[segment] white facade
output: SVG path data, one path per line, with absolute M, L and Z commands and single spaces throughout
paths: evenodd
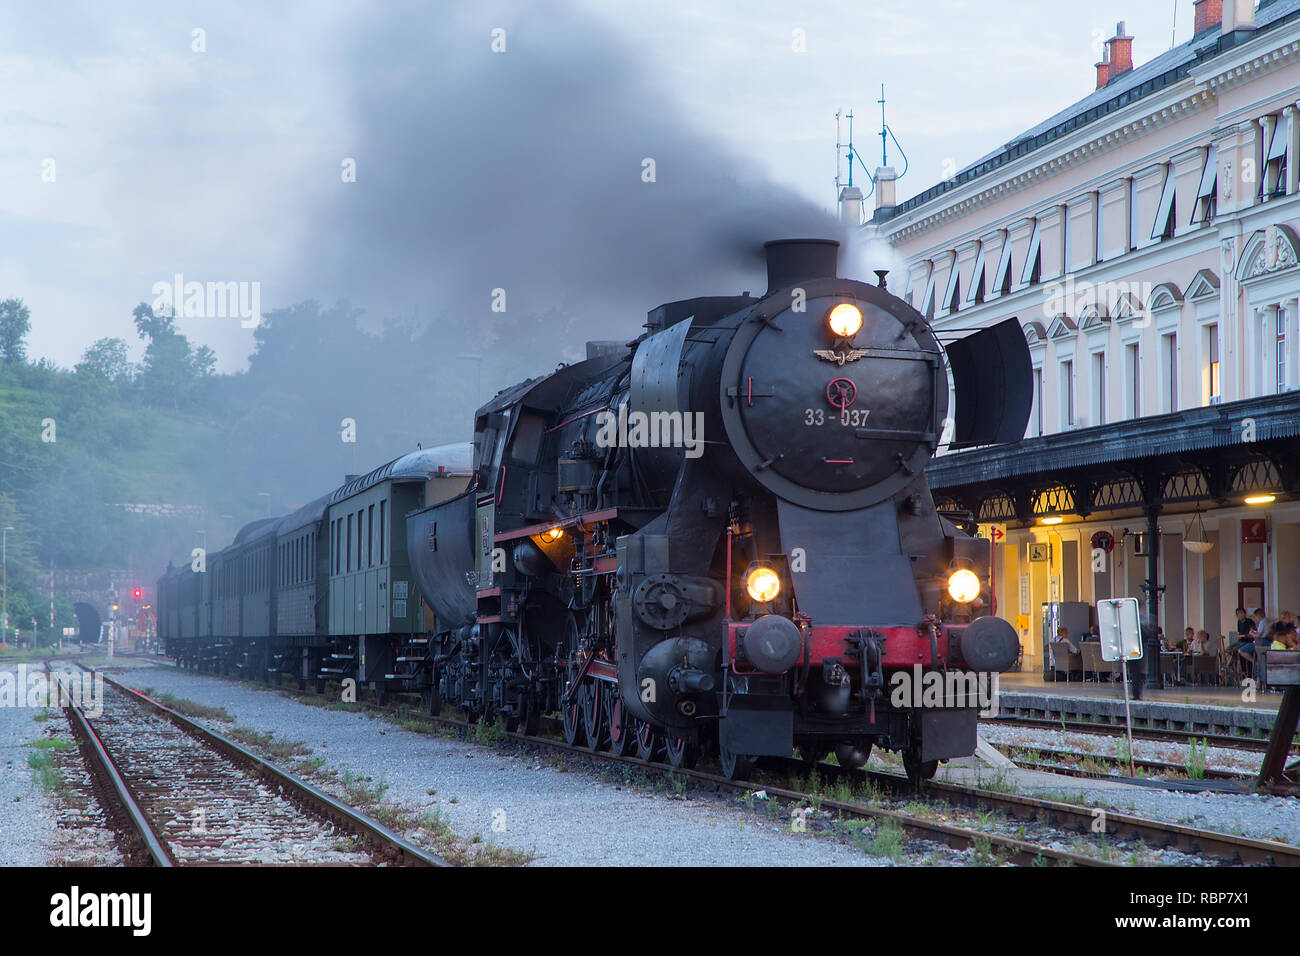
M 1031 148 L 981 160 L 950 187 L 884 211 L 863 228 L 890 242 L 909 264 L 904 294 L 942 333 L 1019 318 L 1030 346 L 1036 388 L 1026 438 L 1284 393 L 1300 386 L 1300 18 L 1278 22 L 1300 7 L 1300 0 L 1264 0 L 1253 31 L 1233 34 L 1236 44 L 1197 56 L 1221 35 L 1218 22 L 1152 63 L 1113 77 L 1092 96 L 1025 135 Z M 1225 633 L 1238 603 L 1300 610 L 1300 502 L 1289 502 L 1279 487 L 1275 504 L 1252 508 L 1236 498 L 1225 507 L 1202 504 L 1214 549 L 1202 557 L 1180 547 L 1189 513 L 1167 508 L 1161 519 L 1165 633 L 1180 633 L 1185 625 Z M 1056 526 L 1007 527 L 997 562 L 999 607 L 1026 637 L 1026 660 L 1038 647 L 1041 602 L 1139 594 L 1146 562 L 1121 545 L 1104 558 L 1105 571 L 1093 569 L 1092 535 L 1106 529 L 1120 542 L 1143 527 L 1139 511 L 1117 509 L 1100 518 L 1068 515 Z M 1241 523 L 1263 517 L 1270 523 L 1268 544 L 1242 544 Z M 1028 562 L 1029 541 L 1052 542 L 1050 561 Z M 1231 420 L 1247 442 L 1250 422 Z M 1242 16 L 1231 2 L 1228 17 Z

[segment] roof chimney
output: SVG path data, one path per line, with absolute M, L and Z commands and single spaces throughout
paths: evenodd
M 1255 17 L 1255 0 L 1228 0 L 1223 5 L 1222 13 L 1223 35 L 1226 36 L 1238 33 L 1247 33 L 1255 30 L 1256 26 Z
M 1116 36 L 1108 40 L 1106 44 L 1109 66 L 1109 74 L 1107 82 L 1133 69 L 1132 52 L 1133 37 L 1126 35 L 1125 24 L 1122 20 L 1117 25 Z
M 1223 16 L 1223 0 L 1194 0 L 1194 35 L 1199 36 L 1202 32 L 1219 27 Z
M 1110 65 L 1107 58 L 1109 52 L 1108 48 L 1103 48 L 1103 53 L 1102 60 L 1095 65 L 1097 70 L 1097 76 L 1096 89 L 1100 90 L 1108 83 L 1110 75 Z
M 840 219 L 842 223 L 854 227 L 861 225 L 862 203 L 863 198 L 861 189 L 855 186 L 847 186 L 841 189 L 839 196 Z
M 897 205 L 896 194 L 896 183 L 898 175 L 894 167 L 877 167 L 875 175 L 876 195 L 875 209 L 892 209 Z

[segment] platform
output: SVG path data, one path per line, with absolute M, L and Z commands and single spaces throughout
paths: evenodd
M 1254 701 L 1243 702 L 1240 690 L 1224 686 L 1182 686 L 1166 689 L 1145 688 L 1142 700 L 1130 703 L 1134 727 L 1264 737 L 1270 732 L 1282 697 L 1281 693 L 1259 693 Z M 1123 725 L 1125 717 L 1123 686 L 1118 682 L 1047 682 L 1039 674 L 1022 672 L 1000 675 L 999 711 L 1002 715 L 1074 720 L 1089 720 Z

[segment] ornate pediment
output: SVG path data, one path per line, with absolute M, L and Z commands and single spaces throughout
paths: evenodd
M 1086 306 L 1081 310 L 1079 318 L 1079 329 L 1084 332 L 1096 331 L 1108 328 L 1110 324 L 1110 318 L 1107 313 L 1104 305 L 1091 304 Z
M 1149 301 L 1149 307 L 1151 311 L 1156 312 L 1177 308 L 1182 305 L 1184 298 L 1175 284 L 1167 282 L 1155 287 L 1151 294 Z
M 1131 321 L 1146 315 L 1147 311 L 1144 305 L 1136 296 L 1129 292 L 1124 292 L 1119 295 L 1116 301 L 1114 312 L 1114 318 L 1119 322 Z
M 1186 295 L 1187 300 L 1196 301 L 1211 298 L 1217 298 L 1219 294 L 1220 284 L 1218 277 L 1213 271 L 1207 268 L 1203 268 L 1197 272 L 1187 290 Z
M 1300 241 L 1290 227 L 1283 224 L 1274 224 L 1253 234 L 1246 244 L 1238 264 L 1237 279 L 1245 282 L 1293 268 L 1300 263 Z
M 1047 338 L 1054 340 L 1072 337 L 1077 334 L 1078 328 L 1075 322 L 1068 315 L 1060 314 L 1053 319 L 1047 331 Z
M 1034 321 L 1022 322 L 1023 329 L 1027 343 L 1031 347 L 1041 346 L 1045 344 L 1047 337 L 1046 330 L 1041 322 Z

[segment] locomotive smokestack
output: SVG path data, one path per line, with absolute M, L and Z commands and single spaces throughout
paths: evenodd
M 768 294 L 810 279 L 836 277 L 839 241 L 824 239 L 784 239 L 766 242 L 764 246 L 768 276 Z

